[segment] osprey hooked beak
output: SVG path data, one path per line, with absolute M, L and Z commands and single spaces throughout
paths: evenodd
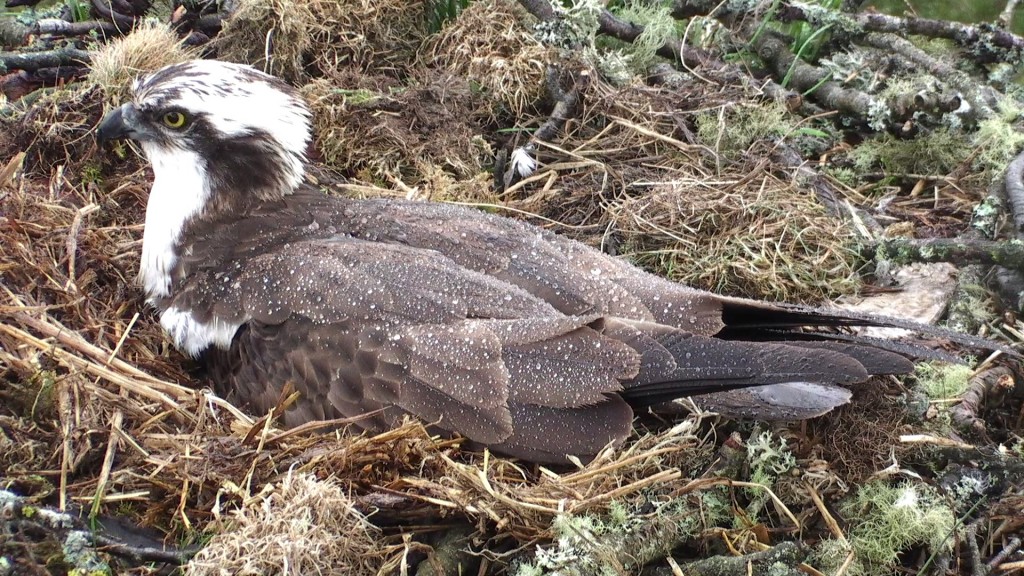
M 138 110 L 134 104 L 127 103 L 107 113 L 99 125 L 97 131 L 97 140 L 101 145 L 109 141 L 129 139 L 142 140 L 146 138 L 147 131 L 141 122 Z

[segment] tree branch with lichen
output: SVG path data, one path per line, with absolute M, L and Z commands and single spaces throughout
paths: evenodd
M 991 265 L 998 265 L 1018 270 L 1024 270 L 1024 242 L 1016 240 L 1006 241 L 998 241 L 951 239 L 940 238 L 923 240 L 903 238 L 892 238 L 882 240 L 874 244 L 865 245 L 861 250 L 862 255 L 880 260 L 886 260 L 898 265 L 905 265 L 917 262 L 948 262 L 960 265 L 978 264 Z

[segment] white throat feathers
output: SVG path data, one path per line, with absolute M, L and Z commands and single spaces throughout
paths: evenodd
M 147 204 L 139 278 L 148 300 L 153 305 L 156 300 L 170 295 L 171 279 L 170 274 L 176 263 L 176 246 L 188 221 L 200 213 L 210 196 L 210 184 L 201 159 L 196 153 L 184 150 L 162 148 L 143 142 L 143 147 L 154 171 L 154 181 Z

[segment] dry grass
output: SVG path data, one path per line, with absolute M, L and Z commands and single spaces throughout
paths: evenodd
M 317 147 L 327 165 L 364 183 L 389 187 L 420 186 L 433 177 L 428 174 L 439 169 L 448 174 L 452 181 L 470 179 L 483 172 L 492 152 L 472 118 L 479 99 L 464 79 L 427 70 L 416 84 L 398 87 L 393 80 L 378 76 L 361 76 L 343 84 L 347 88 L 340 88 L 333 79 L 319 79 L 304 85 L 303 92 L 313 111 Z
M 626 197 L 608 208 L 625 242 L 624 255 L 681 282 L 725 294 L 745 295 L 756 294 L 763 298 L 779 301 L 819 301 L 824 298 L 853 292 L 861 285 L 854 266 L 856 256 L 851 249 L 855 240 L 846 224 L 826 215 L 812 193 L 765 173 L 745 185 L 733 180 L 687 178 L 653 184 L 652 189 L 643 197 Z
M 105 44 L 103 49 L 94 52 L 92 60 L 88 82 L 99 86 L 111 103 L 122 103 L 129 94 L 131 83 L 140 75 L 171 64 L 187 61 L 199 57 L 199 51 L 182 46 L 180 38 L 165 25 L 151 24 L 135 29 L 132 34 L 111 41 Z
M 722 293 L 777 300 L 812 302 L 856 291 L 860 286 L 851 232 L 846 224 L 827 214 L 813 195 L 767 159 L 771 151 L 758 149 L 762 142 L 753 142 L 744 160 L 731 162 L 703 143 L 690 129 L 693 116 L 706 107 L 752 97 L 741 87 L 715 87 L 697 83 L 674 89 L 634 86 L 615 90 L 598 84 L 584 98 L 591 103 L 564 143 L 540 151 L 541 166 L 534 175 L 508 190 L 501 198 L 508 206 L 561 223 L 560 229 L 611 249 L 652 270 L 689 285 Z
M 350 67 L 364 72 L 400 78 L 407 76 L 419 46 L 426 34 L 423 2 L 395 0 L 369 2 L 362 0 L 243 0 L 216 40 L 220 58 L 249 63 L 297 83 L 316 77 L 334 78 Z
M 299 82 L 306 78 L 304 67 L 304 59 L 310 51 L 312 42 L 307 30 L 317 21 L 309 3 L 290 0 L 246 0 L 239 3 L 232 17 L 226 21 L 222 31 L 214 41 L 220 57 L 230 61 L 247 63 L 293 82 Z
M 380 530 L 368 521 L 337 481 L 319 480 L 311 474 L 289 472 L 278 482 L 270 485 L 219 521 L 218 532 L 186 567 L 185 574 L 189 576 L 218 576 L 226 573 L 241 576 L 273 573 L 285 576 L 300 576 L 305 574 L 371 576 L 376 574 L 386 553 L 380 539 Z
M 543 96 L 546 65 L 556 59 L 552 49 L 541 44 L 529 31 L 528 26 L 533 20 L 517 3 L 510 0 L 500 0 L 491 2 L 473 2 L 454 20 L 450 22 L 436 35 L 429 37 L 422 53 L 426 66 L 444 69 L 450 74 L 471 81 L 494 102 L 502 106 L 506 114 L 518 119 L 529 112 L 536 113 L 536 106 Z

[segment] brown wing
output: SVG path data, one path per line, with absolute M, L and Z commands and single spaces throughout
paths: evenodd
M 565 454 L 589 455 L 629 434 L 633 407 L 651 406 L 683 396 L 753 386 L 810 381 L 827 385 L 862 381 L 871 372 L 906 372 L 911 365 L 899 356 L 870 347 L 802 342 L 747 342 L 716 339 L 734 329 L 766 340 L 780 339 L 779 331 L 811 321 L 821 325 L 857 323 L 844 317 L 719 297 L 659 279 L 582 245 L 523 224 L 463 208 L 424 203 L 348 201 L 302 194 L 278 207 L 294 224 L 277 231 L 258 216 L 219 230 L 196 244 L 216 244 L 237 266 L 188 275 L 188 285 L 174 304 L 192 303 L 198 319 L 213 316 L 247 322 L 234 341 L 221 381 L 258 411 L 276 405 L 281 388 L 290 380 L 303 397 L 284 420 L 291 425 L 317 418 L 373 414 L 360 424 L 368 429 L 384 428 L 406 413 L 500 451 L 541 461 L 562 461 Z M 817 412 L 847 401 L 842 394 L 824 401 L 804 410 Z M 764 393 L 752 401 L 790 403 L 790 395 Z M 198 257 L 190 265 L 206 266 Z M 214 302 L 206 310 L 197 302 Z
M 540 297 L 566 315 L 600 314 L 668 325 L 695 334 L 733 339 L 785 340 L 791 337 L 806 340 L 805 332 L 792 332 L 793 328 L 851 326 L 890 326 L 939 337 L 974 348 L 993 349 L 994 343 L 947 330 L 900 319 L 850 312 L 762 302 L 721 296 L 691 288 L 651 275 L 625 262 L 580 243 L 528 224 L 459 205 L 393 200 L 325 202 L 322 194 L 307 191 L 295 199 L 300 203 L 316 202 L 327 225 L 335 225 L 352 235 L 374 241 L 397 243 L 439 251 L 464 267 L 499 278 Z M 906 355 L 935 356 L 923 347 L 899 346 L 863 339 L 869 347 L 887 347 Z
M 283 384 L 290 381 L 303 398 L 284 418 L 289 425 L 317 418 L 349 417 L 380 412 L 360 425 L 374 430 L 390 425 L 403 413 L 410 413 L 444 430 L 458 432 L 485 445 L 500 444 L 513 434 L 514 422 L 510 406 L 537 419 L 532 408 L 577 409 L 581 414 L 608 401 L 639 368 L 638 355 L 632 348 L 588 326 L 597 318 L 567 316 L 519 288 L 459 266 L 437 252 L 343 238 L 295 243 L 254 259 L 231 281 L 231 298 L 249 321 L 234 340 L 231 352 L 218 360 L 237 359 L 219 374 L 233 394 L 261 412 L 277 404 Z M 589 454 L 591 442 L 619 440 L 628 433 L 632 413 L 619 407 L 617 420 L 592 419 L 596 428 L 611 432 L 577 430 Z M 593 411 L 608 414 L 606 405 Z
M 658 278 L 582 244 L 521 222 L 454 205 L 434 203 L 382 200 L 345 203 L 340 211 L 324 216 L 354 235 L 371 241 L 401 244 L 440 251 L 462 267 L 483 273 L 518 287 L 542 299 L 564 314 L 573 315 L 599 314 L 660 323 L 705 335 L 713 335 L 723 328 L 721 300 L 712 294 L 698 291 Z

